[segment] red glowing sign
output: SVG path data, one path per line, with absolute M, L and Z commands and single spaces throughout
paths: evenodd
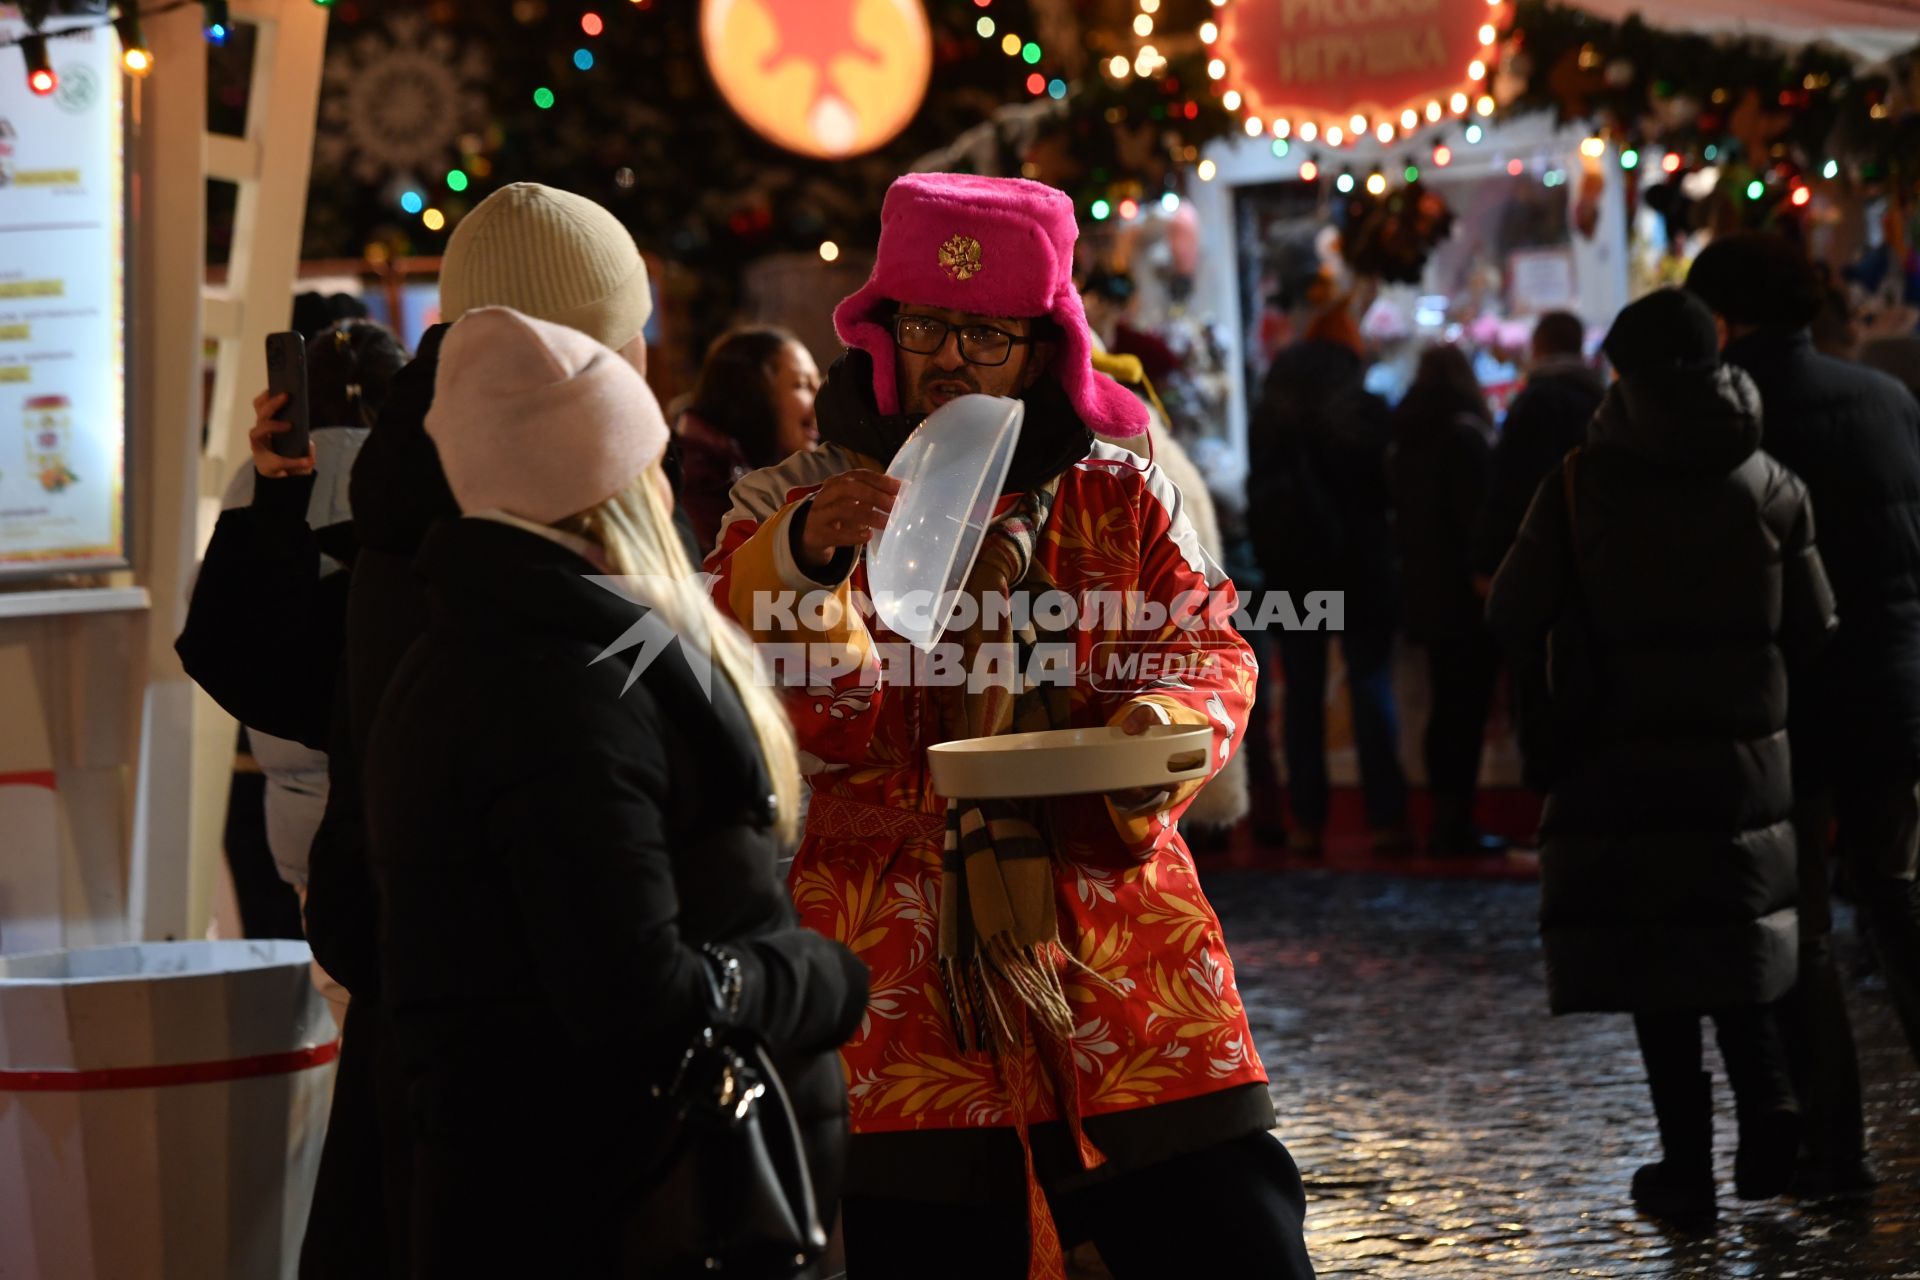
M 1317 122 L 1322 132 L 1337 124 L 1350 135 L 1354 116 L 1391 137 L 1391 124 L 1403 127 L 1410 111 L 1418 123 L 1434 123 L 1442 114 L 1463 115 L 1468 99 L 1482 95 L 1492 61 L 1501 0 L 1231 0 L 1220 7 L 1219 38 L 1211 50 L 1227 64 L 1221 84 L 1238 91 L 1250 112 L 1259 117 Z

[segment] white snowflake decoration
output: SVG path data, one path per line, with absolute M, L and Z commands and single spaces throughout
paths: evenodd
M 415 12 L 388 16 L 383 31 L 367 31 L 330 54 L 326 61 L 316 156 L 323 166 L 338 171 L 350 168 L 354 178 L 372 185 L 390 173 L 430 170 L 453 153 L 461 135 L 483 129 L 488 119 L 485 85 L 490 65 L 477 45 L 465 46 Z

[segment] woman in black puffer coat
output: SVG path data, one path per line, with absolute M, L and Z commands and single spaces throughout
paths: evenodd
M 1529 771 L 1551 787 L 1542 821 L 1542 931 L 1554 1012 L 1627 1011 L 1634 1013 L 1666 1158 L 1635 1175 L 1633 1197 L 1648 1211 L 1688 1223 L 1712 1219 L 1711 1080 L 1701 1072 L 1700 1016 L 1712 1015 L 1736 1099 L 1741 1138 L 1735 1185 L 1743 1199 L 1781 1194 L 1791 1174 L 1798 1124 L 1770 1006 L 1795 981 L 1795 857 L 1786 720 L 1789 674 L 1835 627 L 1832 597 L 1814 544 L 1812 511 L 1801 482 L 1760 449 L 1759 397 L 1744 373 L 1719 363 L 1712 316 L 1692 297 L 1667 289 L 1625 309 L 1607 340 L 1606 351 L 1621 375 L 1591 427 L 1588 444 L 1543 483 L 1492 588 L 1488 619 L 1513 661 L 1522 696 L 1532 705 Z
M 380 907 L 380 988 L 405 1071 L 412 1132 L 412 1274 L 420 1280 L 477 1275 L 676 1276 L 657 1256 L 656 1185 L 671 1122 L 651 1087 L 666 1084 L 700 1028 L 721 1022 L 755 1033 L 784 1074 L 826 1221 L 835 1212 L 845 1136 L 843 1080 L 835 1051 L 865 1015 L 867 972 L 849 950 L 798 926 L 776 862 L 796 823 L 798 779 L 792 735 L 772 691 L 754 681 L 750 647 L 701 593 L 672 528 L 670 491 L 659 465 L 668 429 L 641 376 L 615 354 L 573 330 L 493 307 L 469 312 L 445 337 L 428 429 L 465 518 L 435 526 L 415 563 L 427 586 L 428 622 L 387 687 L 367 748 L 365 806 Z M 600 573 L 634 577 L 654 599 L 649 611 L 592 579 Z M 791 1265 L 751 1271 L 768 1278 L 803 1274 Z

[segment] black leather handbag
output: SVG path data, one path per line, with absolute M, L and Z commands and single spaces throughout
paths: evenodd
M 653 1277 L 729 1275 L 775 1280 L 806 1275 L 825 1253 L 828 1244 L 792 1105 L 780 1074 L 755 1035 L 725 1024 L 725 1016 L 738 1000 L 737 984 L 731 994 L 716 993 L 716 1017 L 692 1039 L 670 1083 L 652 1089 L 669 1113 L 665 1152 L 639 1210 L 629 1218 L 626 1234 L 626 1275 Z M 725 952 L 709 950 L 725 966 Z M 737 963 L 729 975 L 737 983 Z

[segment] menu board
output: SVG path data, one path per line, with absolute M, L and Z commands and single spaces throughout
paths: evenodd
M 44 97 L 30 91 L 20 50 L 0 48 L 0 576 L 118 567 L 126 563 L 125 493 L 124 186 L 123 84 L 114 32 L 103 27 L 54 35 L 46 43 L 58 86 Z M 0 6 L 0 37 L 14 39 L 25 30 L 14 8 Z M 64 30 L 56 18 L 48 33 Z

